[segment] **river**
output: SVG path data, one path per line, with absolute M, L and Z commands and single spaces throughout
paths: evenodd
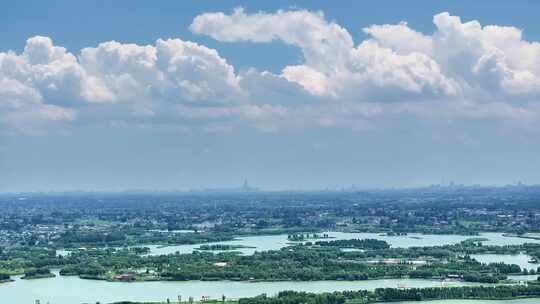
M 161 282 L 134 282 L 130 283 L 89 280 L 84 280 L 74 276 L 64 277 L 55 272 L 57 277 L 48 279 L 24 280 L 18 278 L 13 282 L 0 284 L 0 302 L 8 304 L 33 304 L 37 298 L 44 304 L 73 304 L 102 302 L 107 303 L 124 300 L 137 301 L 164 301 L 168 298 L 176 300 L 179 294 L 184 299 L 191 296 L 198 300 L 203 296 L 208 296 L 212 298 L 219 298 L 223 295 L 229 298 L 251 297 L 265 293 L 270 296 L 284 290 L 293 290 L 319 293 L 324 292 L 365 289 L 372 290 L 376 288 L 387 287 L 395 288 L 399 286 L 420 288 L 428 287 L 473 286 L 480 284 L 461 282 L 442 282 L 434 280 L 410 279 L 390 279 L 359 281 L 321 281 L 299 282 L 249 282 L 215 281 Z M 466 302 L 446 302 L 429 302 L 429 304 L 444 303 L 464 303 Z M 535 302 L 507 302 L 510 303 L 540 303 L 540 299 Z M 466 303 L 476 304 L 481 302 L 470 301 Z M 488 302 L 494 304 L 499 302 Z
M 130 283 L 89 280 L 84 280 L 74 276 L 65 277 L 59 276 L 56 271 L 57 277 L 47 279 L 23 280 L 16 278 L 15 282 L 0 284 L 0 295 L 1 303 L 12 304 L 33 304 L 36 299 L 40 300 L 42 304 L 67 304 L 94 303 L 98 301 L 105 303 L 124 300 L 139 301 L 165 301 L 166 298 L 176 299 L 179 294 L 185 299 L 190 296 L 199 299 L 203 296 L 209 296 L 213 298 L 220 298 L 223 294 L 230 298 L 248 297 L 263 294 L 272 295 L 284 290 L 291 290 L 311 292 L 326 292 L 365 289 L 371 290 L 381 287 L 390 287 L 395 288 L 399 286 L 412 287 L 468 286 L 479 285 L 474 283 L 454 282 L 442 282 L 434 280 L 408 279 L 390 279 L 359 281 L 321 281 L 299 282 L 249 282 L 215 281 L 161 282 L 134 282 Z

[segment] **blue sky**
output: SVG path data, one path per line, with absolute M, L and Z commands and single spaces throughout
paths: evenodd
M 540 91 L 540 34 L 537 18 L 540 3 L 533 1 L 344 1 L 336 6 L 327 1 L 196 1 L 162 1 L 158 4 L 147 1 L 5 1 L 0 18 L 0 192 L 50 190 L 178 189 L 237 186 L 246 178 L 265 189 L 308 189 L 356 185 L 360 187 L 406 187 L 449 182 L 476 184 L 540 183 L 539 139 L 540 108 L 537 103 Z

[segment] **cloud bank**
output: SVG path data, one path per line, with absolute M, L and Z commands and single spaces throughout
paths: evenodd
M 50 129 L 96 124 L 129 125 L 162 125 L 183 128 L 197 128 L 210 131 L 252 127 L 265 131 L 275 131 L 283 128 L 313 126 L 361 129 L 405 117 L 414 119 L 489 120 L 515 123 L 534 127 L 540 118 L 540 43 L 525 41 L 520 29 L 508 26 L 482 25 L 477 21 L 464 22 L 458 17 L 443 12 L 432 17 L 436 29 L 429 35 L 416 31 L 403 22 L 396 24 L 372 25 L 362 29 L 368 38 L 355 44 L 348 30 L 333 22 L 327 21 L 323 13 L 301 10 L 249 13 L 240 8 L 228 14 L 222 12 L 206 13 L 195 17 L 190 27 L 193 33 L 209 36 L 224 43 L 247 41 L 254 43 L 271 43 L 278 41 L 299 48 L 304 56 L 300 64 L 286 66 L 277 74 L 252 68 L 239 72 L 215 50 L 196 43 L 179 39 L 159 39 L 152 45 L 125 44 L 112 41 L 82 49 L 78 55 L 54 44 L 51 38 L 38 36 L 29 38 L 21 54 L 10 51 L 0 53 L 0 131 L 5 132 L 45 132 Z

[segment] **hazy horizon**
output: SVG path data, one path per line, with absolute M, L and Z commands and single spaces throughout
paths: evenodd
M 368 191 L 392 191 L 413 190 L 432 189 L 453 190 L 471 188 L 484 188 L 497 189 L 521 187 L 532 188 L 540 188 L 540 184 L 529 184 L 520 182 L 505 184 L 464 184 L 452 182 L 445 184 L 439 184 L 435 183 L 431 184 L 399 187 L 364 187 L 354 184 L 332 187 L 310 188 L 265 188 L 255 184 L 249 184 L 249 189 L 244 189 L 242 184 L 229 186 L 219 186 L 221 185 L 193 188 L 129 188 L 87 189 L 43 189 L 27 191 L 2 191 L 0 194 L 12 194 L 67 193 L 136 193 L 140 192 L 153 193 L 229 193 L 284 192 L 345 192 Z

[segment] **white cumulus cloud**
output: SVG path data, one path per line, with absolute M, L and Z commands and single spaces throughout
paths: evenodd
M 405 39 L 397 43 L 390 37 L 381 41 L 371 40 L 365 41 L 356 47 L 348 31 L 335 23 L 326 21 L 323 14 L 304 10 L 292 11 L 279 11 L 275 13 L 258 13 L 249 15 L 242 9 L 236 9 L 230 16 L 222 13 L 208 13 L 197 16 L 189 28 L 194 32 L 208 35 L 218 40 L 227 42 L 240 41 L 267 42 L 278 40 L 299 47 L 304 55 L 304 64 L 284 68 L 280 76 L 292 82 L 298 83 L 306 90 L 314 95 L 361 100 L 365 99 L 398 100 L 402 97 L 409 98 L 410 93 L 421 94 L 451 96 L 458 93 L 459 89 L 454 81 L 443 74 L 437 62 L 427 55 L 419 52 L 402 52 L 402 49 L 392 49 L 395 45 L 406 43 L 403 49 L 410 50 L 412 41 Z M 398 32 L 407 34 L 423 44 L 420 48 L 430 49 L 429 39 L 409 29 L 405 24 L 401 24 Z M 379 33 L 378 37 L 391 36 L 382 34 L 383 30 L 373 27 L 365 31 Z
M 355 129 L 370 129 L 370 123 L 391 123 L 402 117 L 421 119 L 431 118 L 512 121 L 534 125 L 540 120 L 540 43 L 525 40 L 521 29 L 510 26 L 482 25 L 477 20 L 465 21 L 446 12 L 433 16 L 434 33 L 422 33 L 412 28 L 404 21 L 394 24 L 368 25 L 361 30 L 368 36 L 362 41 L 354 41 L 349 31 L 335 22 L 327 20 L 323 13 L 304 10 L 284 10 L 250 13 L 239 7 L 230 13 L 218 12 L 205 13 L 195 17 L 189 28 L 193 33 L 207 35 L 226 44 L 244 40 L 254 43 L 271 43 L 278 41 L 298 48 L 303 53 L 303 61 L 285 66 L 278 74 L 250 67 L 239 72 L 214 49 L 197 43 L 178 39 L 158 39 L 154 44 L 142 45 L 109 41 L 84 48 L 77 55 L 53 43 L 52 38 L 39 36 L 29 38 L 22 52 L 0 51 L 0 132 L 43 131 L 50 126 L 72 126 L 76 124 L 151 125 L 159 124 L 215 130 L 227 130 L 249 126 L 265 131 L 273 131 L 293 126 L 351 127 Z

